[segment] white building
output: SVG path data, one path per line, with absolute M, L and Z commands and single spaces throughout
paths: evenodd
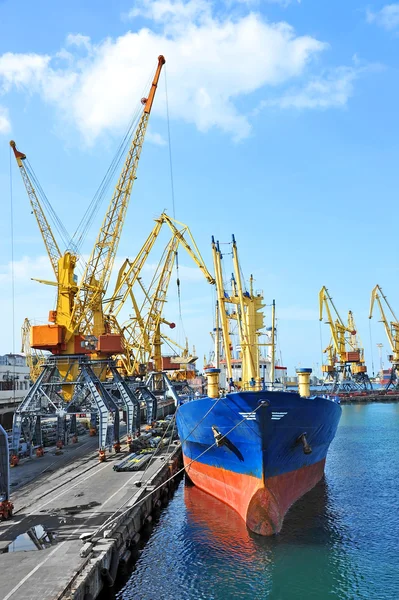
M 7 354 L 3 356 L 0 355 L 0 423 L 7 429 L 11 427 L 13 413 L 17 407 L 25 397 L 30 387 L 30 380 L 29 367 L 27 366 L 25 356 L 18 354 Z

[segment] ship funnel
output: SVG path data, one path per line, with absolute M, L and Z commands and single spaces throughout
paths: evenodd
M 219 398 L 219 379 L 220 369 L 214 368 L 209 368 L 204 370 L 207 377 L 208 384 L 208 388 L 207 393 L 210 398 Z
M 299 392 L 300 396 L 305 397 L 310 397 L 310 376 L 312 372 L 312 368 L 302 368 L 296 370 L 298 377 L 298 382 Z

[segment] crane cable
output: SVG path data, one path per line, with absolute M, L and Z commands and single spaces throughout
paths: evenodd
M 121 140 L 112 160 L 94 196 L 86 210 L 80 222 L 73 235 L 72 240 L 76 240 L 76 248 L 80 250 L 86 238 L 88 232 L 108 190 L 116 171 L 126 153 L 137 127 L 142 114 L 142 103 L 138 102 L 125 134 Z M 142 95 L 148 90 L 149 82 L 153 79 L 154 71 L 149 77 L 143 89 Z
M 194 459 L 190 459 L 188 463 L 177 471 L 162 483 L 157 486 L 146 495 L 124 510 L 118 516 L 118 512 L 129 502 L 134 498 L 134 495 L 130 497 L 112 514 L 106 519 L 104 523 L 97 528 L 93 533 L 90 540 L 99 535 L 105 528 L 113 525 L 128 513 L 135 507 L 144 502 L 155 493 L 184 471 L 189 472 L 189 467 L 196 462 L 200 462 L 201 457 L 217 446 L 217 442 L 215 441 L 198 456 Z M 223 398 L 216 399 L 216 401 L 183 441 L 181 441 L 181 445 L 191 436 L 193 432 L 205 418 L 216 406 Z M 224 434 L 223 435 L 222 439 L 226 438 L 238 427 L 243 423 L 252 429 L 249 425 L 246 417 L 244 417 Z M 254 414 L 263 406 L 263 404 L 259 404 L 252 412 Z
M 69 234 L 60 218 L 58 216 L 47 197 L 34 171 L 32 166 L 27 158 L 25 160 L 25 167 L 29 177 L 33 183 L 39 194 L 43 204 L 45 207 L 54 226 L 61 238 L 65 246 L 65 247 L 69 247 L 71 238 Z
M 138 123 L 139 110 L 137 110 L 129 125 L 127 130 L 119 145 L 111 162 L 94 196 L 86 210 L 82 218 L 73 235 L 72 240 L 76 240 L 76 247 L 80 250 L 86 238 L 88 232 L 108 190 L 109 186 L 120 163 L 127 150 L 130 139 Z
M 12 167 L 12 149 L 10 145 L 10 219 L 11 241 L 11 288 L 12 320 L 12 352 L 15 356 L 15 283 L 14 260 L 14 217 L 13 202 Z M 13 399 L 14 405 L 16 400 L 15 396 L 16 374 L 16 359 L 14 355 L 12 390 L 13 388 Z
M 165 95 L 168 139 L 169 160 L 172 206 L 173 219 L 176 220 L 175 211 L 175 198 L 174 185 L 173 168 L 172 151 L 171 138 L 170 125 L 169 106 L 167 82 L 167 73 L 166 66 L 164 66 Z M 176 280 L 178 300 L 179 318 L 180 325 L 181 325 L 184 337 L 185 337 L 185 331 L 182 316 L 181 297 L 181 293 L 179 269 L 179 265 L 178 250 L 176 250 L 175 258 L 176 272 Z

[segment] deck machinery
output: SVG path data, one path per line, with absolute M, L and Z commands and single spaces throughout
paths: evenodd
M 360 344 L 352 311 L 348 311 L 348 321 L 346 325 L 340 316 L 330 295 L 327 288 L 323 286 L 319 293 L 319 320 L 322 321 L 324 310 L 327 317 L 325 322 L 329 325 L 331 333 L 331 342 L 323 351 L 327 356 L 327 364 L 322 364 L 322 372 L 324 376 L 324 386 L 333 393 L 345 392 L 372 391 L 372 385 L 367 372 L 367 368 L 365 364 L 364 351 Z
M 10 142 L 40 230 L 43 238 L 55 277 L 55 282 L 41 281 L 57 287 L 56 309 L 49 312 L 49 324 L 32 326 L 30 330 L 30 344 L 32 348 L 51 353 L 43 364 L 41 372 L 14 416 L 12 443 L 13 454 L 18 456 L 21 434 L 33 450 L 33 443 L 41 447 L 41 418 L 51 416 L 57 416 L 57 436 L 60 443 L 65 441 L 67 423 L 66 415 L 72 415 L 68 425 L 73 428 L 78 413 L 91 413 L 99 423 L 99 434 L 100 460 L 105 459 L 105 449 L 114 446 L 115 450 L 119 450 L 119 409 L 126 410 L 128 435 L 133 435 L 139 426 L 140 414 L 140 399 L 147 403 L 147 419 L 155 417 L 155 399 L 149 390 L 144 390 L 142 385 L 135 388 L 128 385 L 120 375 L 113 357 L 125 351 L 123 335 L 110 330 L 103 308 L 104 298 L 111 274 L 136 174 L 150 114 L 162 67 L 165 62 L 164 56 L 160 56 L 148 98 L 142 98 L 143 110 L 130 144 L 124 164 L 90 257 L 84 268 L 83 275 L 79 284 L 75 271 L 79 258 L 73 249 L 68 249 L 62 254 L 42 208 L 33 181 L 40 194 L 40 186 L 25 165 L 26 155 L 17 150 L 15 142 Z

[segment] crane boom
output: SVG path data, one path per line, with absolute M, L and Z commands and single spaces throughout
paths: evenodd
M 104 307 L 104 312 L 108 314 L 112 314 L 116 317 L 119 313 L 127 298 L 133 285 L 137 280 L 146 261 L 150 252 L 153 247 L 161 229 L 163 223 L 162 219 L 156 219 L 156 224 L 134 260 L 126 259 L 119 271 L 118 276 L 112 296 L 106 303 Z
M 377 302 L 380 311 L 382 324 L 383 323 L 386 334 L 393 353 L 392 362 L 395 364 L 399 363 L 399 323 L 393 310 L 382 290 L 380 286 L 376 285 L 372 291 L 371 298 L 369 317 L 371 319 L 373 315 L 373 311 L 374 303 Z M 394 320 L 389 323 L 385 313 L 381 299 L 382 297 Z
M 25 154 L 17 150 L 15 141 L 11 140 L 10 145 L 13 150 L 30 202 L 31 206 L 39 227 L 56 278 L 58 281 L 58 262 L 61 257 L 61 252 L 50 227 L 38 198 L 34 187 L 31 181 L 23 162 L 26 158 Z
M 126 259 L 119 272 L 113 293 L 111 297 L 106 303 L 104 307 L 104 313 L 111 314 L 116 317 L 129 296 L 133 287 L 138 279 L 145 263 L 154 245 L 164 223 L 166 223 L 169 227 L 174 238 L 176 238 L 203 273 L 208 283 L 212 284 L 216 283 L 213 277 L 209 272 L 188 226 L 173 219 L 163 212 L 159 218 L 155 219 L 156 224 L 134 260 Z M 191 243 L 190 245 L 185 236 L 188 236 Z M 180 229 L 176 228 L 179 224 Z
M 133 139 L 121 173 L 91 255 L 86 267 L 77 295 L 77 300 L 71 318 L 74 332 L 78 329 L 84 334 L 89 328 L 94 319 L 93 335 L 103 334 L 104 326 L 102 307 L 103 295 L 107 288 L 120 238 L 140 157 L 151 110 L 162 67 L 165 63 L 165 58 L 159 55 L 157 68 L 148 97 L 145 102 L 145 106 Z
M 159 326 L 164 322 L 173 328 L 174 324 L 168 323 L 162 316 L 163 308 L 179 246 L 183 247 L 204 275 L 208 283 L 214 284 L 215 280 L 208 270 L 204 262 L 188 226 L 169 217 L 166 213 L 162 213 L 156 220 L 156 224 L 134 261 L 126 261 L 120 270 L 112 297 L 107 301 L 105 312 L 107 318 L 114 319 L 128 298 L 132 301 L 134 313 L 122 327 L 124 338 L 134 362 L 125 362 L 129 376 L 137 371 L 138 365 L 147 363 L 149 355 L 154 355 L 156 368 L 161 369 L 161 360 L 160 349 L 162 337 Z M 144 288 L 140 278 L 142 268 L 164 224 L 168 225 L 172 235 L 163 253 L 148 289 Z M 144 296 L 143 303 L 139 307 L 133 289 L 136 284 L 141 287 L 141 292 Z
M 353 327 L 353 317 L 351 311 L 349 315 L 348 325 L 345 325 L 336 308 L 329 293 L 327 288 L 324 285 L 319 292 L 319 308 L 320 312 L 319 317 L 320 322 L 323 318 L 323 307 L 325 308 L 327 315 L 327 319 L 326 323 L 330 326 L 331 333 L 334 350 L 339 359 L 340 363 L 345 363 L 348 359 L 347 345 L 352 349 L 352 344 L 353 340 L 356 335 L 356 331 Z M 350 341 L 346 340 L 345 333 L 349 333 L 351 337 Z M 334 321 L 330 306 L 332 307 L 335 313 L 336 317 Z M 332 356 L 330 352 L 329 356 Z
M 173 219 L 164 213 L 160 217 L 167 223 L 173 234 L 198 266 L 204 275 L 209 284 L 215 284 L 215 279 L 209 272 L 203 260 L 200 252 L 188 226 Z M 192 244 L 192 248 L 185 238 L 185 234 L 187 234 Z M 178 225 L 182 227 L 181 231 L 175 226 Z
M 144 326 L 139 339 L 139 347 L 144 347 L 147 345 L 150 349 L 150 353 L 154 355 L 154 360 L 155 370 L 159 371 L 162 370 L 161 343 L 160 325 L 162 320 L 162 314 L 164 305 L 166 301 L 166 297 L 179 244 L 179 240 L 174 236 L 167 245 L 165 260 L 157 281 L 156 288 L 150 299 L 150 304 L 147 315 L 144 321 Z M 137 362 L 138 353 L 136 353 L 136 360 Z

